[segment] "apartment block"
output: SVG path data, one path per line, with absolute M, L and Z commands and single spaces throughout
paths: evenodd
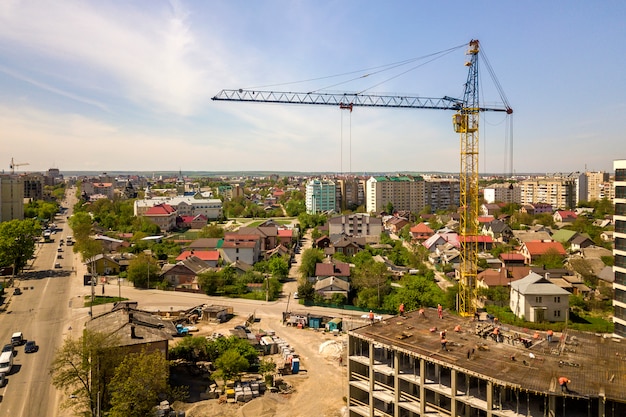
M 335 180 L 337 189 L 336 192 L 336 203 L 338 207 L 337 211 L 352 210 L 365 204 L 365 182 L 363 179 L 355 178 L 339 178 Z
M 614 185 L 614 205 L 615 209 L 614 220 L 615 229 L 613 234 L 614 238 L 614 268 L 615 279 L 613 283 L 614 295 L 613 305 L 614 309 L 614 316 L 613 318 L 615 334 L 621 337 L 626 337 L 626 160 L 614 160 L 614 167 L 615 174 Z
M 484 189 L 484 200 L 488 203 L 502 202 L 508 204 L 514 203 L 521 204 L 521 187 L 517 184 L 510 184 L 506 183 L 504 184 L 494 184 L 489 186 Z
M 17 175 L 0 175 L 0 222 L 8 221 L 17 219 L 22 221 L 24 218 L 24 184 L 22 178 Z
M 382 219 L 379 217 L 375 217 L 362 213 L 354 213 L 354 214 L 338 216 L 330 218 L 328 222 L 330 236 L 342 234 L 349 236 L 359 237 L 366 236 L 378 236 L 382 233 L 383 229 Z
M 432 212 L 439 210 L 447 210 L 453 207 L 458 207 L 460 200 L 460 183 L 458 179 L 431 178 L 425 179 L 425 204 L 430 206 Z
M 571 174 L 566 176 L 538 177 L 525 180 L 519 182 L 521 194 L 521 204 L 545 203 L 549 204 L 555 209 L 568 209 L 576 207 L 581 195 L 586 195 L 586 176 L 583 174 Z
M 418 176 L 376 176 L 367 180 L 365 188 L 366 206 L 367 213 L 379 213 L 386 210 L 388 204 L 391 203 L 395 210 L 404 210 L 416 213 L 422 211 L 426 205 L 425 182 L 423 178 Z
M 604 187 L 607 182 L 609 182 L 609 173 L 600 171 L 598 172 L 585 172 L 587 179 L 587 198 L 582 200 L 588 201 L 601 200 L 604 198 Z
M 305 198 L 306 212 L 310 214 L 315 214 L 325 212 L 334 212 L 337 210 L 336 199 L 336 187 L 335 182 L 329 179 L 312 179 L 307 184 Z

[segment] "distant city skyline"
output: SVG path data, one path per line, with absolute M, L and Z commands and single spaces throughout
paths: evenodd
M 339 2 L 265 2 L 117 1 L 107 2 L 64 0 L 56 2 L 5 2 L 0 7 L 0 171 L 9 172 L 11 157 L 18 163 L 17 172 L 57 169 L 64 171 L 248 171 L 360 173 L 369 172 L 459 172 L 459 136 L 452 131 L 452 111 L 354 108 L 352 112 L 332 107 L 215 102 L 210 99 L 222 89 L 252 88 L 257 90 L 382 93 L 428 97 L 461 97 L 467 75 L 464 52 L 470 39 L 478 39 L 514 112 L 511 169 L 505 117 L 499 113 L 482 114 L 480 133 L 480 173 L 610 171 L 614 160 L 626 158 L 621 126 L 626 80 L 623 76 L 626 3 L 571 1 L 505 3 L 429 2 L 402 0 L 389 4 L 351 0 Z M 484 60 L 480 65 L 481 101 L 490 104 L 500 100 Z

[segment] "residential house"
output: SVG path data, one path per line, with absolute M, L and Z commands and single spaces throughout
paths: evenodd
M 186 250 L 181 253 L 176 259 L 176 261 L 183 261 L 188 258 L 195 257 L 205 262 L 208 266 L 213 267 L 217 267 L 219 262 L 220 254 L 221 253 L 217 250 L 206 251 L 202 250 Z
M 180 228 L 190 229 L 197 230 L 201 229 L 206 226 L 207 226 L 208 222 L 208 218 L 203 214 L 199 214 L 195 216 L 188 215 L 182 216 L 177 217 L 177 226 Z
M 349 237 L 341 235 L 337 237 L 337 239 L 333 240 L 331 246 L 333 249 L 333 253 L 341 253 L 349 257 L 353 256 L 362 250 L 362 248 L 357 242 L 356 238 Z
M 531 204 L 523 204 L 520 210 L 523 213 L 534 215 L 545 213 L 553 214 L 553 207 L 551 204 L 543 203 L 535 203 Z
M 279 246 L 281 245 L 287 248 L 291 248 L 294 244 L 297 238 L 296 234 L 294 233 L 294 229 L 288 228 L 290 229 L 279 228 L 277 237 Z
M 176 226 L 176 222 L 177 214 L 175 209 L 167 203 L 162 203 L 149 208 L 142 215 L 157 225 L 161 230 L 166 232 L 174 230 Z
M 573 239 L 577 236 L 577 232 L 572 230 L 566 229 L 559 229 L 553 233 L 552 238 L 555 242 L 556 241 L 560 242 L 565 245 L 570 244 Z
M 501 220 L 496 219 L 492 221 L 483 225 L 482 228 L 482 234 L 487 235 L 492 237 L 494 241 L 504 243 L 508 243 L 513 236 L 513 233 L 509 225 L 505 222 Z
M 574 211 L 570 210 L 557 210 L 553 215 L 554 221 L 557 223 L 570 223 L 574 222 L 577 218 L 578 217 L 576 213 Z
M 465 242 L 477 242 L 477 247 L 479 251 L 484 251 L 486 252 L 491 250 L 493 246 L 493 240 L 491 236 L 485 235 L 478 235 L 476 236 L 469 236 L 465 237 L 463 236 L 459 236 L 459 241 L 461 244 Z
M 347 236 L 378 236 L 382 233 L 383 229 L 382 219 L 378 217 L 374 217 L 364 213 L 353 213 L 355 214 L 344 215 L 333 217 L 328 221 L 329 231 L 330 235 L 334 235 L 343 234 Z
M 562 322 L 568 320 L 569 304 L 569 297 L 570 293 L 554 284 L 550 280 L 544 276 L 531 272 L 525 278 L 511 283 L 510 302 L 510 309 L 516 316 L 530 322 Z
M 243 235 L 258 235 L 260 239 L 260 248 L 261 254 L 264 254 L 266 251 L 274 249 L 278 244 L 278 227 L 275 225 L 267 225 L 269 226 L 247 227 L 242 227 L 235 233 Z
M 238 261 L 242 261 L 249 265 L 253 265 L 258 262 L 261 256 L 261 237 L 257 234 L 226 233 L 221 248 L 224 260 L 228 263 L 232 263 Z
M 166 264 L 161 273 L 161 277 L 169 283 L 173 288 L 181 288 L 197 290 L 200 289 L 198 282 L 198 275 L 204 272 L 208 272 L 212 269 L 208 263 L 195 256 L 189 256 L 183 260 L 179 261 L 174 265 L 170 264 Z
M 553 241 L 552 237 L 550 233 L 546 231 L 524 230 L 513 230 L 512 232 L 514 237 L 521 243 L 534 241 L 538 241 L 549 242 Z
M 349 264 L 341 262 L 336 262 L 332 263 L 317 263 L 315 270 L 315 280 L 318 281 L 331 277 L 335 277 L 346 281 L 350 281 L 350 268 Z
M 480 210 L 480 211 L 483 216 L 488 216 L 495 217 L 501 210 L 504 206 L 504 204 L 494 203 L 486 203 L 481 205 Z
M 410 228 L 411 240 L 415 243 L 421 243 L 432 237 L 435 233 L 426 223 L 422 222 Z
M 526 260 L 525 256 L 520 253 L 501 253 L 498 258 L 502 261 L 502 265 L 504 268 L 521 266 L 525 266 L 525 262 Z
M 594 246 L 595 244 L 588 234 L 578 234 L 572 239 L 570 249 L 572 252 L 579 251 L 584 248 L 587 248 L 591 246 Z
M 431 252 L 436 251 L 437 247 L 446 243 L 450 243 L 454 248 L 460 248 L 459 235 L 453 232 L 446 232 L 444 233 L 436 233 L 431 237 L 422 243 L 423 246 L 427 248 Z
M 338 294 L 343 295 L 347 300 L 350 290 L 350 284 L 348 281 L 338 278 L 334 276 L 331 276 L 317 281 L 314 286 L 315 292 L 321 295 L 327 299 L 331 299 L 333 295 Z
M 115 341 L 116 345 L 128 353 L 153 352 L 158 351 L 167 356 L 169 342 L 177 332 L 172 320 L 162 320 L 159 316 L 134 308 L 132 303 L 116 303 L 112 310 L 103 314 L 94 317 L 85 323 L 86 329 L 90 331 L 100 333 Z
M 405 218 L 393 216 L 391 216 L 387 221 L 385 224 L 386 228 L 391 232 L 397 234 L 399 234 L 402 229 L 406 226 L 410 224 L 409 221 Z
M 330 237 L 326 235 L 322 235 L 322 236 L 315 240 L 314 245 L 315 248 L 322 249 L 328 248 L 331 246 L 331 242 Z
M 120 271 L 120 264 L 114 257 L 107 254 L 98 254 L 86 260 L 85 263 L 87 267 L 88 272 L 92 274 L 95 272 L 96 275 L 118 275 Z
M 525 258 L 528 265 L 532 264 L 534 262 L 540 257 L 549 253 L 553 253 L 558 255 L 565 259 L 567 254 L 561 243 L 552 241 L 551 242 L 535 241 L 525 242 L 521 244 L 520 252 Z

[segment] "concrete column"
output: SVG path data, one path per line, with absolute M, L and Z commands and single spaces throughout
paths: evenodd
M 601 417 L 606 417 L 606 399 L 604 395 L 600 395 L 598 399 L 598 416 Z
M 371 342 L 369 342 L 369 409 L 370 417 L 374 417 L 374 398 L 373 394 L 375 385 L 374 368 L 374 344 Z
M 440 376 L 441 367 L 439 364 L 435 364 L 435 379 L 438 385 L 441 387 L 441 383 Z M 437 392 L 435 392 L 435 404 L 440 407 L 440 394 Z
M 425 369 L 426 363 L 424 359 L 420 359 L 420 386 L 419 390 L 420 404 L 420 414 L 421 416 L 425 415 L 426 401 L 425 386 L 425 382 L 426 378 Z
M 451 371 L 451 416 L 456 417 L 457 415 L 457 403 L 456 399 L 457 389 L 457 371 L 453 369 Z
M 548 395 L 548 405 L 547 416 L 550 417 L 556 417 L 556 396 L 554 395 Z
M 486 391 L 487 413 L 487 417 L 492 417 L 493 407 L 493 384 L 491 381 L 487 381 L 486 387 Z
M 394 416 L 399 416 L 400 414 L 399 406 L 400 398 L 400 393 L 399 370 L 399 352 L 393 352 L 394 358 L 393 357 L 394 375 Z

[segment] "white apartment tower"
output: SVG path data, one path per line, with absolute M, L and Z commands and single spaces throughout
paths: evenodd
M 614 232 L 615 243 L 613 252 L 614 256 L 614 264 L 613 268 L 615 277 L 613 284 L 614 294 L 613 307 L 614 305 L 614 314 L 613 318 L 614 326 L 614 333 L 621 337 L 626 337 L 626 160 L 614 160 L 615 179 L 614 184 L 615 194 L 614 203 L 615 207 L 614 222 L 615 227 Z
M 306 212 L 310 214 L 314 214 L 326 212 L 336 212 L 336 185 L 332 180 L 326 179 L 311 179 L 306 186 L 306 195 L 305 200 L 306 208 Z
M 366 201 L 366 211 L 369 213 L 379 213 L 385 210 L 390 202 L 395 210 L 406 210 L 415 213 L 420 212 L 425 206 L 425 182 L 422 177 L 396 176 L 397 177 L 376 176 L 367 180 L 365 189 Z

